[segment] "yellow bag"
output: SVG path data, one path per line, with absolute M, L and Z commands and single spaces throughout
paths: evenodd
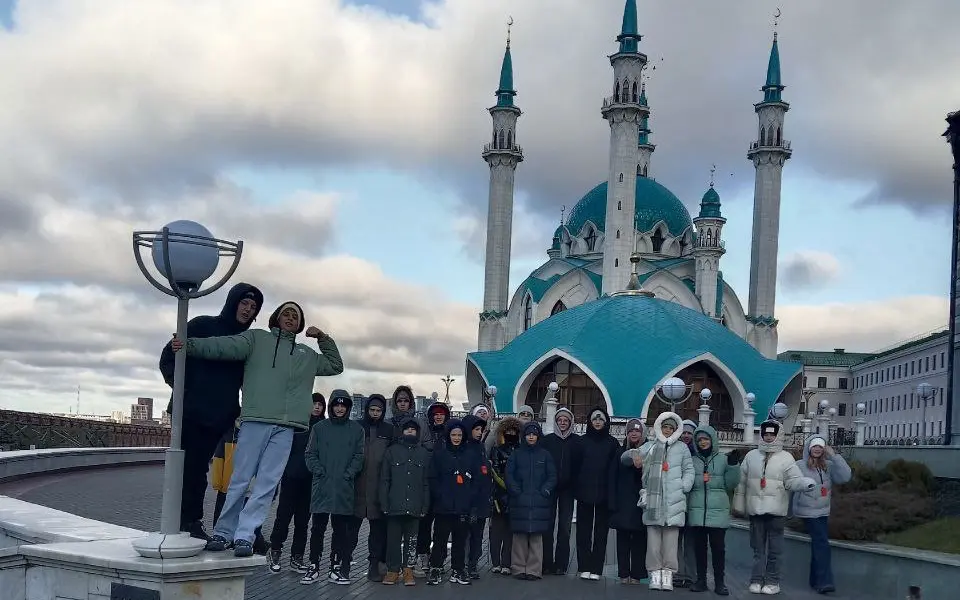
M 220 440 L 212 460 L 210 480 L 211 486 L 214 490 L 226 494 L 228 489 L 233 467 L 233 457 L 236 445 L 237 428 L 234 427 Z

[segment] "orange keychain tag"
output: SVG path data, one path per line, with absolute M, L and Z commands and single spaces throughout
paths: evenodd
M 760 485 L 761 489 L 765 489 L 766 485 L 766 479 L 764 476 L 760 481 Z
M 462 475 L 458 473 L 456 477 L 456 481 L 458 485 L 462 485 L 464 482 L 463 476 Z
M 708 483 L 710 480 L 710 474 L 706 472 L 704 472 L 703 475 L 703 481 L 704 483 Z
M 822 497 L 826 497 L 828 494 L 828 489 L 824 486 L 822 487 L 821 488 L 821 495 Z
M 662 464 L 662 470 L 663 472 L 667 472 L 669 469 L 668 463 L 665 460 Z

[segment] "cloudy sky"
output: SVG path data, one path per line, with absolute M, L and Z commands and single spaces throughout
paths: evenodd
M 615 50 L 623 0 L 283 0 L 0 0 L 0 225 L 0 406 L 66 412 L 80 389 L 82 413 L 127 409 L 136 396 L 168 396 L 156 369 L 157 354 L 174 327 L 174 305 L 142 280 L 131 255 L 130 232 L 185 217 L 203 222 L 219 237 L 245 240 L 247 249 L 235 281 L 252 281 L 267 290 L 267 312 L 286 298 L 303 302 L 309 321 L 330 332 L 341 345 L 349 371 L 318 382 L 318 388 L 387 393 L 402 381 L 424 394 L 443 390 L 442 375 L 458 378 L 450 392 L 459 401 L 465 352 L 474 348 L 481 291 L 487 168 L 478 155 L 487 137 L 508 16 L 512 16 L 517 101 L 524 111 L 517 139 L 527 154 L 517 176 L 513 286 L 543 261 L 562 206 L 570 207 L 606 175 L 608 128 L 598 111 L 611 86 L 607 55 Z M 795 149 L 784 176 L 778 311 L 782 348 L 876 349 L 947 323 L 951 157 L 941 136 L 946 112 L 960 108 L 960 52 L 951 29 L 960 16 L 956 0 L 904 3 L 891 0 L 782 0 L 779 30 L 786 100 L 791 103 L 785 133 Z M 651 173 L 693 208 L 706 188 L 713 163 L 727 221 L 724 274 L 746 303 L 753 177 L 745 152 L 757 129 L 752 104 L 759 101 L 771 39 L 774 4 L 768 1 L 639 0 L 642 48 L 658 66 L 648 87 L 656 145 Z M 193 305 L 193 315 L 218 310 L 222 292 Z

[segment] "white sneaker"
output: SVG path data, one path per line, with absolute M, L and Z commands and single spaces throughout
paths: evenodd
M 589 575 L 589 579 L 594 581 L 602 579 L 600 578 L 602 577 L 598 574 L 592 573 Z
M 761 594 L 762 592 L 762 588 L 761 584 L 757 583 L 751 583 L 748 588 L 748 592 L 755 594 Z
M 589 580 L 591 574 L 588 572 L 582 572 L 580 573 L 579 574 L 579 578 L 582 580 Z
M 654 590 L 662 590 L 662 584 L 661 571 L 655 570 L 649 573 L 649 589 Z
M 770 584 L 762 586 L 761 593 L 765 595 L 776 595 L 780 593 L 780 586 L 776 584 Z
M 665 569 L 661 571 L 661 589 L 667 591 L 673 591 L 673 572 Z

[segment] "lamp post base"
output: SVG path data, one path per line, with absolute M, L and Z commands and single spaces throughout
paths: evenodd
M 198 555 L 204 548 L 206 544 L 204 540 L 193 538 L 187 533 L 167 534 L 156 532 L 145 537 L 136 539 L 132 543 L 134 550 L 141 556 L 146 558 L 163 559 L 188 558 Z

